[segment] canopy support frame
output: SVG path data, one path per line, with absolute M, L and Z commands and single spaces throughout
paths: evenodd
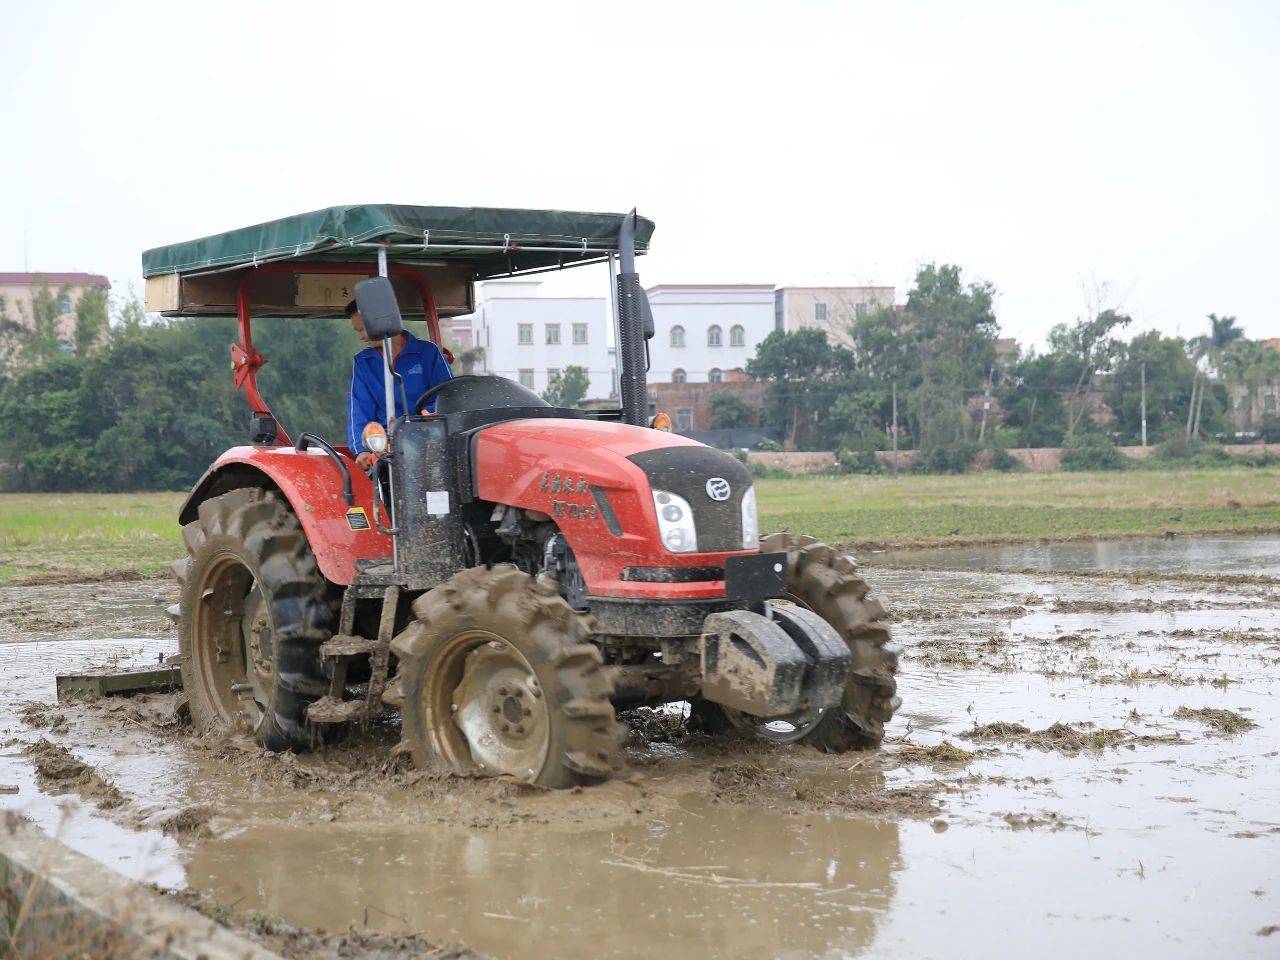
M 286 260 L 263 263 L 245 272 L 238 283 L 236 303 L 240 342 L 231 345 L 233 376 L 236 387 L 243 392 L 254 416 L 275 418 L 257 385 L 257 372 L 266 362 L 266 358 L 253 347 L 249 287 L 251 280 L 258 276 L 271 273 L 346 274 L 380 275 L 380 264 L 332 262 L 311 263 Z M 388 264 L 383 275 L 406 279 L 416 286 L 421 297 L 430 336 L 450 363 L 453 359 L 451 352 L 444 347 L 441 337 L 438 312 L 431 286 L 421 274 L 398 264 Z M 292 441 L 277 419 L 277 445 L 290 445 Z

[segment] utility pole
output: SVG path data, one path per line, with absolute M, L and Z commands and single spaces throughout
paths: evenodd
M 1141 439 L 1142 447 L 1146 448 L 1148 444 L 1147 427 L 1146 383 L 1145 370 L 1145 360 L 1141 366 Z
M 898 451 L 898 411 L 896 395 L 896 380 L 892 385 L 891 395 L 892 397 L 892 460 L 893 470 L 895 477 L 898 475 L 899 464 Z
M 1200 391 L 1196 403 L 1195 415 L 1192 432 L 1194 440 L 1198 440 L 1200 432 L 1201 416 L 1205 391 L 1207 386 L 1207 376 L 1202 377 Z
M 1189 403 L 1188 415 L 1185 434 L 1187 440 L 1191 440 L 1192 423 L 1195 407 L 1196 396 L 1199 383 L 1199 370 L 1197 368 L 1193 377 L 1193 383 L 1191 395 Z

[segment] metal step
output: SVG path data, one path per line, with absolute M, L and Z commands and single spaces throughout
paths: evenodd
M 379 648 L 379 641 L 365 638 L 357 635 L 346 635 L 336 634 L 321 645 L 319 651 L 322 658 L 347 657 L 375 653 Z
M 324 724 L 345 723 L 363 716 L 366 711 L 367 705 L 366 701 L 361 700 L 341 701 L 331 696 L 325 696 L 309 705 L 307 712 L 307 721 L 316 724 Z

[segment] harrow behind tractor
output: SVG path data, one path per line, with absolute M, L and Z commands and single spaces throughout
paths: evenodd
M 759 534 L 753 477 L 733 456 L 650 426 L 645 373 L 653 322 L 634 262 L 647 248 L 653 225 L 632 214 L 355 205 L 327 209 L 145 253 L 149 308 L 170 315 L 239 317 L 240 341 L 232 347 L 233 372 L 252 409 L 248 444 L 227 450 L 198 482 L 179 513 L 188 555 L 173 565 L 182 588 L 179 612 L 182 679 L 198 724 L 248 729 L 269 750 L 306 750 L 393 707 L 401 712 L 403 737 L 417 764 L 438 763 L 560 788 L 607 777 L 620 761 L 616 710 L 688 700 L 706 729 L 740 728 L 778 742 L 804 742 L 832 752 L 877 745 L 896 706 L 897 652 L 853 560 L 810 538 Z M 275 419 L 255 383 L 263 358 L 252 346 L 251 315 L 298 319 L 338 315 L 354 294 L 369 333 L 383 343 L 387 411 L 395 410 L 391 342 L 407 317 L 422 318 L 439 344 L 439 319 L 471 311 L 477 280 L 594 263 L 608 263 L 615 306 L 620 410 L 553 408 L 530 390 L 498 376 L 458 376 L 404 405 L 413 413 L 366 429 L 366 444 L 383 452 L 371 476 L 355 466 L 355 452 L 305 432 L 293 439 Z

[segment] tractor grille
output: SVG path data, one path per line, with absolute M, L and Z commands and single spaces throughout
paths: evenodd
M 674 446 L 636 454 L 628 458 L 644 471 L 652 489 L 669 491 L 686 499 L 692 508 L 697 530 L 699 552 L 717 552 L 743 549 L 741 510 L 742 498 L 753 482 L 746 466 L 726 453 L 705 446 Z M 724 501 L 713 501 L 706 490 L 707 481 L 715 476 L 726 480 L 730 486 L 730 497 Z

